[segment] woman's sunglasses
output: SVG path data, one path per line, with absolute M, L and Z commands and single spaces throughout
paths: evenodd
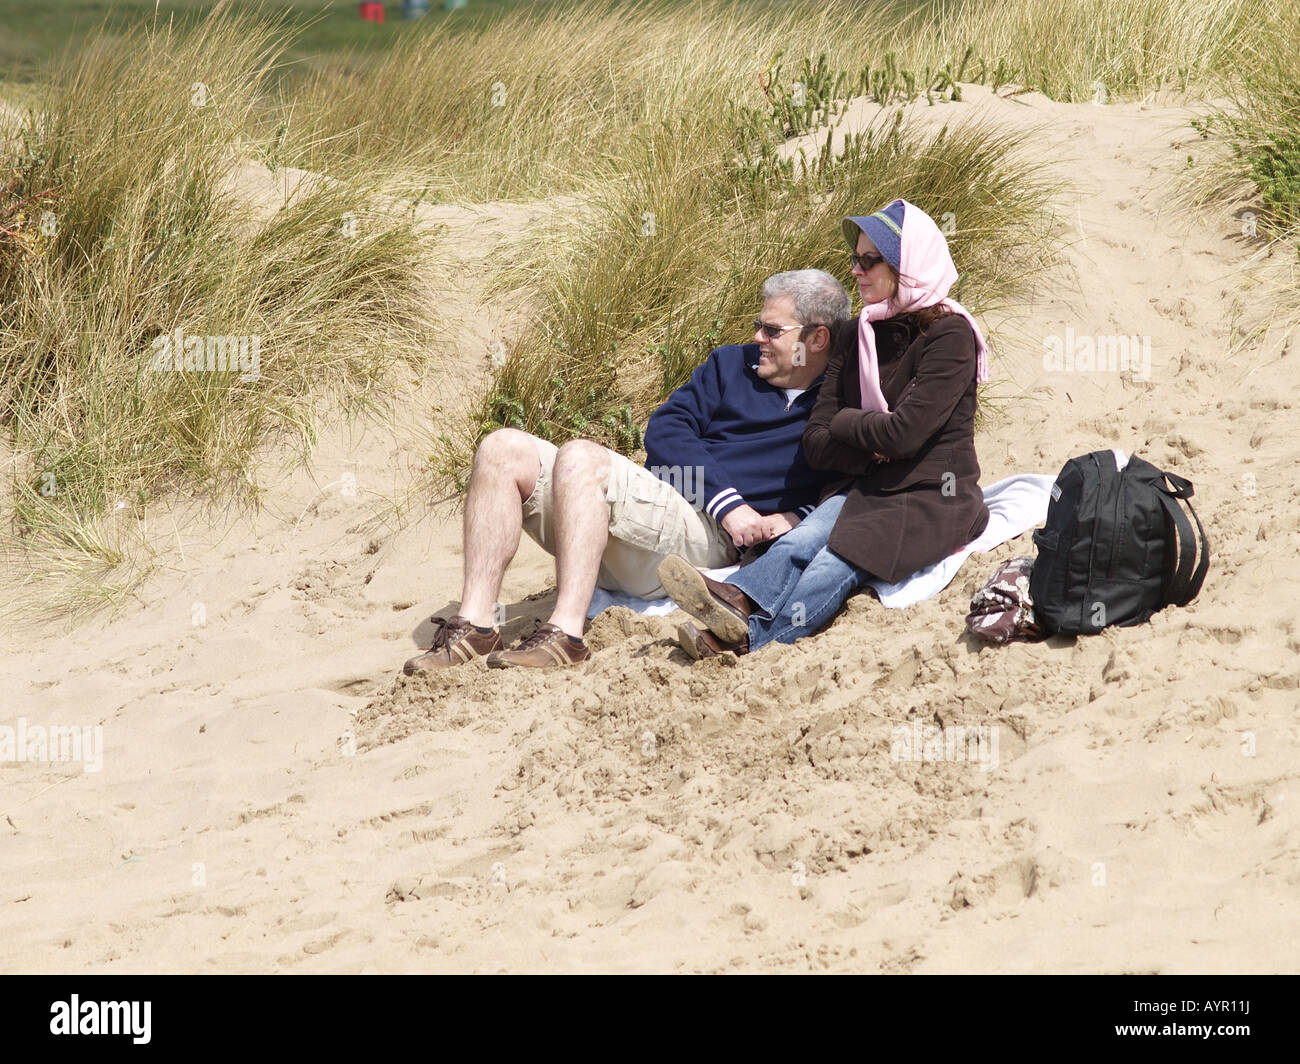
M 855 252 L 850 254 L 850 260 L 852 265 L 866 272 L 878 264 L 885 261 L 884 257 L 880 255 L 860 254 Z

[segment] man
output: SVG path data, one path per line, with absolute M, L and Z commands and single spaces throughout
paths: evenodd
M 851 302 L 839 280 L 821 270 L 799 270 L 774 275 L 765 282 L 754 344 L 721 346 L 650 417 L 645 434 L 646 468 L 592 441 L 572 440 L 559 447 L 518 430 L 501 429 L 484 438 L 475 455 L 464 515 L 464 580 L 459 614 L 448 619 L 437 618 L 432 648 L 404 665 L 408 675 L 453 666 L 484 656 L 491 667 L 549 667 L 576 664 L 591 656 L 581 637 L 595 586 L 645 597 L 662 596 L 657 566 L 674 553 L 705 569 L 734 564 L 740 551 L 784 534 L 817 505 L 821 487 L 835 474 L 810 469 L 799 446 L 830 352 L 831 326 L 851 316 Z M 522 530 L 556 558 L 557 599 L 549 620 L 514 649 L 506 650 L 494 625 L 496 604 L 505 569 L 517 550 Z

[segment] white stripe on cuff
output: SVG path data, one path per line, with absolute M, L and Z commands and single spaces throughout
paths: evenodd
M 742 498 L 736 489 L 729 487 L 719 492 L 705 507 L 705 512 L 711 517 L 717 519 L 718 510 L 734 500 L 741 500 Z

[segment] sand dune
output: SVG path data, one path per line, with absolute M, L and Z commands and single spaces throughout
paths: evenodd
M 827 631 L 793 646 L 692 664 L 672 639 L 674 622 L 613 609 L 591 624 L 592 661 L 565 673 L 488 672 L 480 663 L 425 681 L 396 677 L 402 661 L 459 592 L 459 520 L 450 504 L 423 506 L 399 529 L 387 517 L 423 457 L 414 438 L 341 426 L 319 443 L 313 469 L 272 480 L 265 509 L 206 526 L 180 522 L 180 542 L 129 608 L 103 625 L 10 631 L 0 673 L 5 724 L 103 726 L 102 769 L 0 761 L 0 969 L 8 971 L 610 971 L 1125 972 L 1295 971 L 1300 880 L 1300 495 L 1295 480 L 1300 331 L 1270 320 L 1265 262 L 1226 202 L 1200 219 L 1179 208 L 1177 177 L 1199 142 L 1178 104 L 1063 104 L 966 86 L 966 102 L 916 110 L 920 120 L 1038 122 L 1035 148 L 1070 189 L 1058 206 L 1070 228 L 1061 266 L 1010 325 L 1029 342 L 996 348 L 992 373 L 1007 411 L 976 438 L 986 484 L 1014 472 L 1055 473 L 1069 456 L 1119 446 L 1190 478 L 1215 557 L 1201 597 L 1142 626 L 1075 640 L 983 649 L 963 633 L 968 598 L 1003 558 L 1033 551 L 1028 535 L 970 561 L 940 597 L 900 612 L 859 596 Z M 411 424 L 449 409 L 487 366 L 489 343 L 518 325 L 503 304 L 480 304 L 483 256 L 514 241 L 547 204 L 428 209 L 446 228 L 440 250 L 467 263 L 445 313 L 465 323 L 442 382 L 409 382 L 402 395 Z M 1039 340 L 1070 335 L 1149 337 L 1149 373 L 1053 373 Z M 997 727 L 997 765 L 893 759 L 896 727 Z M 551 560 L 526 540 L 503 590 L 513 636 L 548 612 Z M 164 513 L 150 517 L 161 543 L 175 535 Z M 356 476 L 355 497 L 339 490 L 344 472 Z

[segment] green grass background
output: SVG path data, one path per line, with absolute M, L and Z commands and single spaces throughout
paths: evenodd
M 445 22 L 457 29 L 470 30 L 514 9 L 567 6 L 567 0 L 469 0 L 464 9 L 444 12 L 442 0 L 429 0 L 429 13 L 424 19 L 403 21 L 401 0 L 385 0 L 385 23 L 378 24 L 361 21 L 357 0 L 238 0 L 228 5 L 231 11 L 263 11 L 281 14 L 300 31 L 286 58 L 307 63 L 314 57 L 350 50 L 364 51 L 384 48 L 403 35 L 423 32 Z M 156 13 L 164 19 L 196 20 L 217 6 L 215 0 L 0 0 L 0 81 L 21 84 L 39 79 L 43 66 L 69 46 L 79 44 L 108 18 L 137 22 Z M 768 10 L 787 6 L 779 0 L 738 0 L 743 5 Z M 682 6 L 690 0 L 663 0 L 662 7 Z M 895 6 L 912 7 L 916 4 L 887 0 Z M 630 6 L 611 0 L 610 8 Z

